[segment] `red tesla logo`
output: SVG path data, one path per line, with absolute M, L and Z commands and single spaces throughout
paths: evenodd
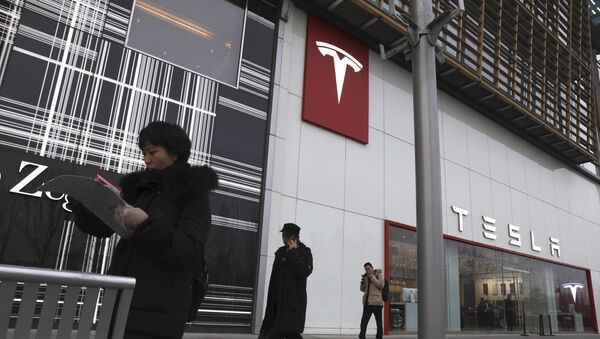
M 368 143 L 368 47 L 347 33 L 309 14 L 307 30 L 305 70 L 302 119 L 366 144 Z

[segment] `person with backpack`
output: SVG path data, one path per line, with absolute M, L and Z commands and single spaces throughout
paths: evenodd
M 372 264 L 367 262 L 363 265 L 365 272 L 361 277 L 360 291 L 364 293 L 362 298 L 363 304 L 363 311 L 361 321 L 359 339 L 365 339 L 366 329 L 372 314 L 375 316 L 377 327 L 376 339 L 381 339 L 383 336 L 382 315 L 382 311 L 384 304 L 383 292 L 386 285 L 382 269 L 374 269 Z

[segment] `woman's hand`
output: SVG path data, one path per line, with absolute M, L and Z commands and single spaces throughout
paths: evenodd
M 119 222 L 124 225 L 129 229 L 135 229 L 149 217 L 147 213 L 142 209 L 137 207 L 133 207 L 129 205 L 122 206 L 118 206 L 115 210 L 115 219 Z

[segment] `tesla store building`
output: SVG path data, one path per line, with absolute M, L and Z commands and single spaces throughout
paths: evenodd
M 383 269 L 390 284 L 390 302 L 385 308 L 385 329 L 391 333 L 416 332 L 418 307 L 417 270 L 415 172 L 411 73 L 392 60 L 382 60 L 379 50 L 365 45 L 363 38 L 385 19 L 371 20 L 366 13 L 379 4 L 388 12 L 387 2 L 296 1 L 285 7 L 279 33 L 278 52 L 270 130 L 261 254 L 257 314 L 259 326 L 274 251 L 282 244 L 277 231 L 282 223 L 292 221 L 302 227 L 301 238 L 313 251 L 315 269 L 308 282 L 307 333 L 358 334 L 362 308 L 359 284 L 364 262 L 368 261 Z M 600 238 L 600 187 L 598 180 L 569 165 L 509 128 L 486 116 L 459 96 L 438 90 L 442 172 L 445 259 L 448 313 L 448 332 L 484 331 L 517 333 L 538 333 L 542 317 L 545 332 L 597 332 L 600 277 L 598 242 Z M 359 33 L 350 23 L 358 21 Z M 472 15 L 473 8 L 467 7 L 467 15 Z M 455 83 L 466 90 L 471 86 Z
M 362 310 L 359 282 L 366 260 L 383 269 L 390 284 L 391 299 L 385 310 L 385 328 L 391 333 L 416 332 L 418 307 L 414 146 L 411 73 L 396 59 L 383 60 L 366 35 L 357 34 L 343 22 L 322 12 L 364 13 L 388 1 L 152 0 L 9 0 L 0 5 L 0 229 L 0 263 L 105 274 L 117 237 L 101 239 L 85 235 L 73 225 L 67 197 L 36 190 L 42 183 L 62 173 L 95 176 L 98 172 L 116 181 L 124 173 L 144 168 L 135 136 L 148 121 L 163 120 L 180 124 L 192 138 L 191 164 L 209 164 L 220 176 L 220 186 L 211 197 L 213 223 L 206 251 L 211 281 L 205 302 L 188 331 L 250 332 L 260 328 L 275 250 L 281 245 L 280 226 L 291 221 L 302 227 L 301 239 L 314 253 L 314 273 L 309 277 L 306 333 L 357 334 Z M 537 332 L 541 314 L 545 327 L 557 332 L 598 332 L 597 300 L 599 296 L 600 184 L 589 164 L 586 171 L 577 165 L 598 157 L 595 112 L 576 95 L 591 100 L 583 76 L 569 95 L 579 113 L 568 121 L 577 127 L 576 139 L 580 146 L 571 154 L 572 141 L 563 143 L 566 160 L 486 115 L 458 92 L 476 88 L 447 77 L 446 83 L 457 84 L 438 91 L 443 190 L 445 253 L 449 331 L 460 331 Z M 362 27 L 375 29 L 384 20 L 364 18 Z M 560 114 L 554 120 L 545 115 L 540 127 L 568 119 Z M 551 111 L 550 99 L 544 97 L 545 109 Z M 519 124 L 530 120 L 513 116 Z M 364 12 L 348 6 L 360 4 Z M 451 58 L 440 69 L 452 64 Z

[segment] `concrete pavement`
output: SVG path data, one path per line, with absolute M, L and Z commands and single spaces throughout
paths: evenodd
M 256 339 L 258 335 L 244 334 L 235 334 L 213 333 L 208 334 L 204 333 L 186 333 L 183 338 L 186 339 Z M 482 333 L 476 334 L 447 334 L 445 338 L 452 339 L 464 338 L 467 339 L 497 339 L 524 338 L 519 334 L 492 334 Z M 547 338 L 558 339 L 600 339 L 600 334 L 584 334 L 568 333 L 566 334 L 560 334 Z M 306 334 L 302 336 L 306 339 L 357 339 L 358 335 L 322 335 Z M 384 336 L 384 339 L 418 339 L 417 334 L 408 334 L 404 335 L 394 335 Z M 534 334 L 530 334 L 529 337 L 534 338 L 540 338 L 541 336 Z M 374 339 L 375 335 L 368 335 L 366 339 Z

